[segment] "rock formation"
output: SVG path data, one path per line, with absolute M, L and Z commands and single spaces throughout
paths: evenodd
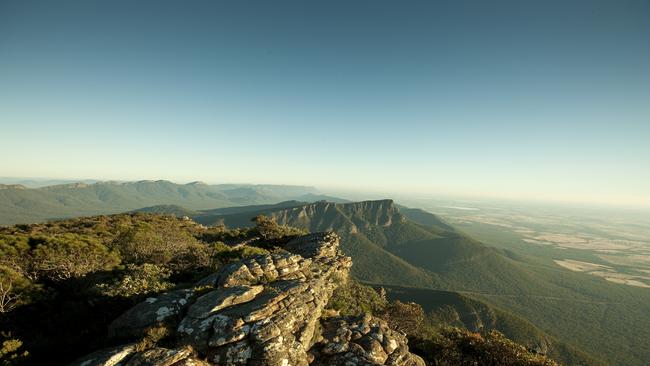
M 292 240 L 280 251 L 270 254 L 259 255 L 226 266 L 187 289 L 178 290 L 147 299 L 122 315 L 111 324 L 108 332 L 115 337 L 134 336 L 153 326 L 163 324 L 176 330 L 173 347 L 169 349 L 156 347 L 140 351 L 134 343 L 96 352 L 76 361 L 73 365 L 124 365 L 128 366 L 145 365 L 167 366 L 194 365 L 264 365 L 293 366 L 320 365 L 376 365 L 423 366 L 424 362 L 419 357 L 409 353 L 406 338 L 401 334 L 392 330 L 381 320 L 370 317 L 324 317 L 323 312 L 334 290 L 347 279 L 352 262 L 339 249 L 339 237 L 332 233 L 319 233 L 302 236 Z

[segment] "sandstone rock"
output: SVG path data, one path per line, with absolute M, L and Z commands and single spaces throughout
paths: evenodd
M 177 325 L 174 349 L 154 348 L 136 353 L 131 346 L 120 360 L 128 361 L 127 366 L 153 365 L 158 366 L 246 365 L 293 366 L 353 364 L 411 366 L 425 365 L 420 358 L 409 353 L 405 336 L 389 329 L 385 322 L 370 317 L 352 318 L 329 318 L 321 322 L 324 309 L 334 290 L 347 278 L 352 262 L 339 250 L 339 237 L 332 233 L 321 233 L 302 236 L 291 241 L 285 246 L 286 252 L 258 255 L 224 267 L 196 283 L 193 288 L 213 288 L 198 298 L 193 297 L 194 290 L 178 290 L 146 300 L 128 311 L 112 323 L 110 330 L 112 335 L 137 335 L 145 328 L 161 323 Z
M 225 289 L 212 291 L 198 298 L 194 304 L 190 307 L 187 315 L 194 318 L 203 319 L 224 308 L 241 303 L 250 301 L 265 288 L 259 285 L 257 286 L 236 286 Z
M 425 366 L 424 361 L 419 357 L 410 353 L 408 349 L 406 337 L 400 333 L 389 328 L 385 321 L 367 315 L 362 317 L 347 317 L 329 318 L 323 322 L 323 332 L 321 341 L 314 346 L 311 351 L 315 360 L 313 365 L 341 365 L 351 362 L 357 365 Z
M 171 366 L 184 359 L 186 359 L 190 356 L 192 352 L 190 348 L 173 349 L 173 350 L 157 347 L 139 353 L 132 357 L 125 366 Z
M 118 365 L 125 360 L 135 352 L 135 344 L 129 344 L 116 347 L 108 348 L 94 352 L 71 363 L 69 366 L 113 366 Z
M 139 336 L 146 328 L 163 323 L 177 323 L 179 313 L 189 305 L 189 301 L 194 291 L 190 289 L 184 289 L 169 292 L 156 297 L 151 297 L 138 304 L 123 314 L 111 323 L 109 327 L 109 336 L 115 337 Z

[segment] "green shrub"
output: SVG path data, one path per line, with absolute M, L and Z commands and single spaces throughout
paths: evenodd
M 32 283 L 32 282 L 11 268 L 0 265 L 0 314 L 8 312 L 21 305 L 29 303 L 36 297 L 41 287 Z
M 171 261 L 173 257 L 186 250 L 190 243 L 195 243 L 195 239 L 188 234 L 169 224 L 157 226 L 153 226 L 147 223 L 140 223 L 135 226 L 129 228 L 121 232 L 111 243 L 111 247 L 118 250 L 123 260 L 127 263 L 137 264 L 150 263 L 158 265 L 164 265 Z
M 410 344 L 411 350 L 423 357 L 428 364 L 445 366 L 449 365 L 468 366 L 480 365 L 491 366 L 558 366 L 555 362 L 542 355 L 536 354 L 529 351 L 524 347 L 513 342 L 497 331 L 493 331 L 484 335 L 457 328 L 442 328 L 439 333 L 432 337 L 411 339 Z
M 2 344 L 0 348 L 0 366 L 13 366 L 23 364 L 25 363 L 29 356 L 29 353 L 24 349 L 23 344 L 20 340 L 11 338 L 7 338 L 3 337 Z
M 268 241 L 272 241 L 288 237 L 306 234 L 306 231 L 292 227 L 277 224 L 274 218 L 268 217 L 264 215 L 259 215 L 252 219 L 256 225 L 254 231 L 258 233 L 262 240 Z
M 169 270 L 160 267 L 153 264 L 134 265 L 129 264 L 121 277 L 110 283 L 105 283 L 97 284 L 96 287 L 102 295 L 113 297 L 117 296 L 126 297 L 131 297 L 166 291 L 174 287 L 174 284 L 168 281 L 171 274 Z
M 76 234 L 67 233 L 62 235 L 46 238 L 32 250 L 31 254 L 35 269 L 39 276 L 52 280 L 63 280 L 82 277 L 89 273 L 102 270 L 111 270 L 121 262 L 117 253 L 110 250 L 96 239 Z
M 341 315 L 362 315 L 367 313 L 375 315 L 380 315 L 388 304 L 386 300 L 376 291 L 372 287 L 364 285 L 350 279 L 344 284 L 338 287 L 333 294 L 328 305 L 329 308 L 339 311 Z
M 406 303 L 396 300 L 385 307 L 380 317 L 384 318 L 388 322 L 390 327 L 403 333 L 409 336 L 420 336 L 428 331 L 427 326 L 425 313 L 423 309 L 419 304 L 411 302 Z
M 22 275 L 22 276 L 30 278 L 34 273 L 32 260 L 31 262 L 29 241 L 28 237 L 16 235 L 4 235 L 0 234 L 0 265 L 10 269 Z

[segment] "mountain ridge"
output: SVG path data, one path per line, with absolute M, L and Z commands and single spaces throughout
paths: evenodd
M 113 181 L 89 183 L 84 182 L 68 183 L 36 188 L 12 185 L 2 185 L 0 191 L 0 225 L 40 222 L 70 217 L 118 213 L 156 205 L 176 205 L 192 210 L 266 203 L 273 203 L 318 192 L 314 187 L 302 186 L 260 185 L 235 185 L 231 184 L 217 185 L 198 184 L 194 182 L 186 184 L 178 184 L 163 180 L 142 180 L 133 182 L 117 182 Z
M 318 202 L 292 207 L 270 207 L 257 211 L 244 211 L 237 214 L 215 216 L 211 222 L 200 222 L 204 224 L 223 224 L 230 227 L 252 226 L 251 218 L 259 214 L 271 217 L 280 224 L 302 228 L 310 231 L 333 230 L 342 236 L 342 250 L 356 262 L 352 272 L 354 277 L 368 283 L 426 288 L 464 293 L 530 321 L 545 333 L 597 357 L 608 356 L 607 362 L 641 365 L 645 353 L 650 355 L 650 349 L 638 338 L 624 329 L 633 329 L 637 325 L 629 319 L 649 322 L 643 311 L 649 307 L 643 299 L 650 300 L 650 295 L 566 271 L 559 272 L 550 264 L 546 267 L 514 253 L 487 246 L 455 229 L 436 216 L 417 209 L 401 211 L 392 200 L 377 200 L 348 204 Z M 603 305 L 612 308 L 603 319 L 609 325 L 606 329 L 591 323 L 593 314 L 601 314 Z M 607 329 L 618 329 L 621 333 L 621 338 L 611 338 Z M 621 354 L 616 348 L 629 344 L 629 353 Z M 418 224 L 431 222 L 432 226 Z M 579 326 L 567 327 L 577 322 Z

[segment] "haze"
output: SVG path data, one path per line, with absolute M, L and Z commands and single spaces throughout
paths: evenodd
M 0 1 L 0 175 L 16 177 L 80 178 L 128 180 L 165 178 L 173 181 L 242 182 L 316 185 L 320 188 L 427 194 L 453 194 L 650 206 L 650 4 L 644 1 L 471 2 L 326 2 L 176 2 Z

